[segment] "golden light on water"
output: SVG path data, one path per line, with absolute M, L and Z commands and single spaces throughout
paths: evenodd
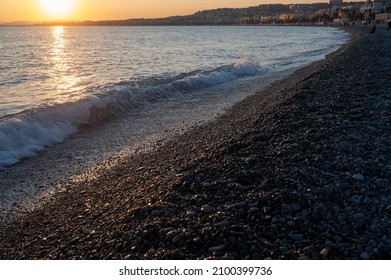
M 67 42 L 65 28 L 61 26 L 53 27 L 53 31 L 52 33 L 54 38 L 52 46 L 51 60 L 53 67 L 49 71 L 51 75 L 54 79 L 55 87 L 60 91 L 69 94 L 73 92 L 78 90 L 77 83 L 81 80 L 73 72 L 72 62 L 70 56 L 70 50 L 67 46 Z M 70 98 L 68 97 L 64 96 L 64 98 Z
M 40 7 L 47 16 L 58 19 L 64 18 L 70 16 L 70 15 L 73 11 L 75 5 L 75 1 L 73 0 L 39 0 Z

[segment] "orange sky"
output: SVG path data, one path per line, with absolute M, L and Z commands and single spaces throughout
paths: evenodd
M 41 3 L 45 0 L 0 0 L 0 22 L 20 21 L 24 20 L 35 21 L 60 20 L 93 20 L 116 19 L 123 19 L 143 17 L 147 18 L 156 17 L 164 17 L 174 15 L 184 15 L 191 14 L 200 10 L 228 7 L 236 8 L 254 6 L 261 4 L 272 3 L 281 3 L 283 4 L 296 3 L 328 2 L 328 0 L 229 0 L 51 0 L 52 3 L 56 1 L 74 2 L 72 9 L 66 14 L 59 15 L 52 12 L 48 12 L 48 7 L 43 7 Z M 45 5 L 52 5 L 49 0 L 45 1 L 50 3 Z

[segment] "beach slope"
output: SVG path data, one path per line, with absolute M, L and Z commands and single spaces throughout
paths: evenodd
M 156 150 L 131 157 L 92 180 L 75 182 L 54 195 L 52 199 L 30 212 L 4 218 L 0 227 L 0 259 L 391 259 L 391 80 L 391 33 L 381 26 L 375 34 L 369 34 L 369 30 L 357 28 L 352 30 L 354 39 L 324 60 L 299 70 L 285 79 L 274 83 L 234 106 L 225 114 L 217 119 L 176 137 Z

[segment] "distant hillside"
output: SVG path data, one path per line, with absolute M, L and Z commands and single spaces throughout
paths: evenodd
M 4 22 L 0 23 L 0 24 L 5 25 L 15 26 L 19 26 L 34 25 L 41 24 L 41 22 L 29 21 L 14 21 L 12 22 Z

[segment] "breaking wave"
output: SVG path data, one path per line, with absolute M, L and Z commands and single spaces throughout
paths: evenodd
M 226 83 L 243 77 L 266 73 L 268 69 L 261 69 L 254 61 L 246 59 L 233 64 L 220 67 L 210 71 L 183 74 L 171 79 L 157 78 L 152 78 L 136 81 L 128 81 L 86 89 L 93 94 L 82 100 L 67 103 L 41 107 L 32 109 L 0 119 L 0 168 L 16 163 L 21 159 L 33 155 L 45 147 L 62 141 L 83 127 L 95 125 L 120 114 L 136 108 L 140 108 L 172 98 L 176 98 L 193 93 L 198 90 Z

